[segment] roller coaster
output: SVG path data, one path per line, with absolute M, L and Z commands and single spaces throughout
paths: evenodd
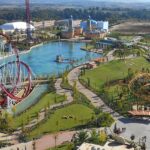
M 32 89 L 32 72 L 30 68 L 25 62 L 21 61 L 19 55 L 19 51 L 16 47 L 14 42 L 10 39 L 10 37 L 2 33 L 0 33 L 1 42 L 0 43 L 0 106 L 3 107 L 7 105 L 8 99 L 12 100 L 15 104 L 21 101 L 25 98 L 31 93 Z
M 150 102 L 150 73 L 140 73 L 134 77 L 129 83 L 128 86 L 130 90 L 131 93 L 135 96 L 145 101 L 146 101 Z

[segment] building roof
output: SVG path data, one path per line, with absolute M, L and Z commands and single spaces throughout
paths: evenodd
M 27 28 L 27 23 L 25 22 L 12 22 L 10 23 L 6 23 L 0 26 L 1 31 L 2 30 L 7 30 L 5 31 L 10 30 L 21 30 L 25 31 Z M 33 30 L 36 28 L 30 24 L 30 29 Z
M 82 23 L 81 21 L 80 27 L 84 29 L 87 29 L 88 28 L 87 21 L 83 21 Z M 91 24 L 92 26 L 96 26 L 97 25 L 97 21 L 91 19 L 90 22 L 91 20 Z
M 100 44 L 101 44 L 114 45 L 116 43 L 114 41 L 108 40 L 102 40 L 98 42 L 95 43 Z
M 134 116 L 141 116 L 150 117 L 150 111 L 145 111 L 147 110 L 143 111 L 145 110 L 135 110 L 133 111 L 129 111 L 128 113 Z
M 134 148 L 127 148 L 126 145 L 111 145 L 110 142 L 108 142 L 103 146 L 97 145 L 88 143 L 84 143 L 76 150 L 134 150 Z

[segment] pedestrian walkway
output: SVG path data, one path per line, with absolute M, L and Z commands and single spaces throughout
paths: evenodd
M 83 67 L 81 66 L 80 66 L 76 68 L 71 71 L 68 75 L 68 81 L 71 86 L 73 86 L 76 81 L 77 85 L 77 90 L 87 97 L 87 98 L 92 104 L 94 106 L 98 108 L 100 108 L 101 107 L 103 111 L 103 112 L 107 112 L 111 114 L 112 114 L 112 116 L 116 119 L 117 119 L 121 116 L 119 114 L 115 112 L 109 107 L 105 104 L 101 98 L 91 91 L 85 87 L 79 82 L 78 78 L 80 74 L 80 69 Z
M 121 128 L 126 128 L 126 132 L 125 132 L 120 135 L 126 138 L 126 139 L 130 139 L 131 135 L 135 135 L 135 141 L 138 142 L 139 142 L 139 139 L 146 136 L 147 139 L 146 144 L 148 150 L 150 149 L 150 120 L 136 119 L 132 118 L 132 119 L 121 116 L 117 113 L 113 111 L 110 107 L 106 105 L 100 97 L 93 92 L 88 89 L 81 84 L 78 79 L 78 78 L 80 74 L 80 70 L 82 66 L 80 66 L 78 67 L 73 69 L 68 75 L 68 81 L 71 86 L 73 86 L 75 81 L 77 84 L 77 90 L 81 92 L 82 94 L 86 96 L 93 105 L 94 106 L 98 108 L 101 107 L 101 110 L 102 108 L 103 112 L 107 112 L 111 114 L 115 119 L 118 127 Z M 113 131 L 114 125 L 114 123 L 111 128 Z M 141 130 L 142 129 L 144 130 Z

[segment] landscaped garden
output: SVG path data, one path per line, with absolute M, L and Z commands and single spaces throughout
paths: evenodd
M 149 72 L 150 64 L 148 61 L 141 57 L 137 57 L 139 58 L 130 59 L 123 61 L 120 60 L 112 61 L 107 64 L 100 65 L 99 67 L 93 70 L 87 70 L 84 75 L 80 76 L 80 81 L 86 86 L 93 90 L 99 95 L 113 108 L 117 111 L 122 112 L 120 113 L 124 114 L 129 110 L 131 110 L 131 104 L 135 102 L 136 101 L 142 101 L 142 99 L 134 96 L 130 90 L 129 91 L 128 85 L 131 79 L 135 76 L 140 72 Z
M 145 35 L 143 39 L 141 39 L 140 44 L 147 46 L 150 46 L 150 36 L 148 35 L 146 35 L 146 37 Z
M 48 149 L 49 150 L 72 150 L 72 144 L 64 144 L 66 145 L 61 145 L 57 147 Z
M 30 138 L 32 137 L 36 137 L 41 135 L 45 133 L 57 132 L 58 131 L 70 129 L 78 126 L 87 124 L 95 114 L 94 111 L 86 106 L 79 104 L 73 104 L 69 106 L 67 106 L 65 107 L 57 110 L 52 113 L 46 121 L 36 128 L 30 132 Z
M 13 123 L 14 121 L 13 125 L 15 129 L 16 128 L 22 125 L 22 124 L 26 124 L 30 122 L 29 121 L 33 120 L 33 119 L 38 117 L 38 112 L 40 112 L 40 110 L 46 108 L 44 107 L 49 107 L 49 106 L 54 104 L 57 103 L 63 102 L 65 99 L 65 97 L 63 96 L 61 96 L 52 92 L 50 93 L 48 93 L 43 96 L 38 102 L 39 103 L 37 103 L 26 111 L 18 116 L 15 117 Z
M 142 56 L 146 53 L 145 50 L 137 47 L 138 48 L 125 48 L 120 50 L 116 50 L 113 54 L 113 56 L 120 58 L 122 58 L 126 57 L 130 55 L 137 56 Z

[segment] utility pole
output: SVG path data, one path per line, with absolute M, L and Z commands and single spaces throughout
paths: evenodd
M 26 8 L 26 18 L 27 32 L 26 30 L 27 34 L 27 40 L 30 41 L 31 35 L 30 22 L 30 4 L 29 0 L 25 0 Z

